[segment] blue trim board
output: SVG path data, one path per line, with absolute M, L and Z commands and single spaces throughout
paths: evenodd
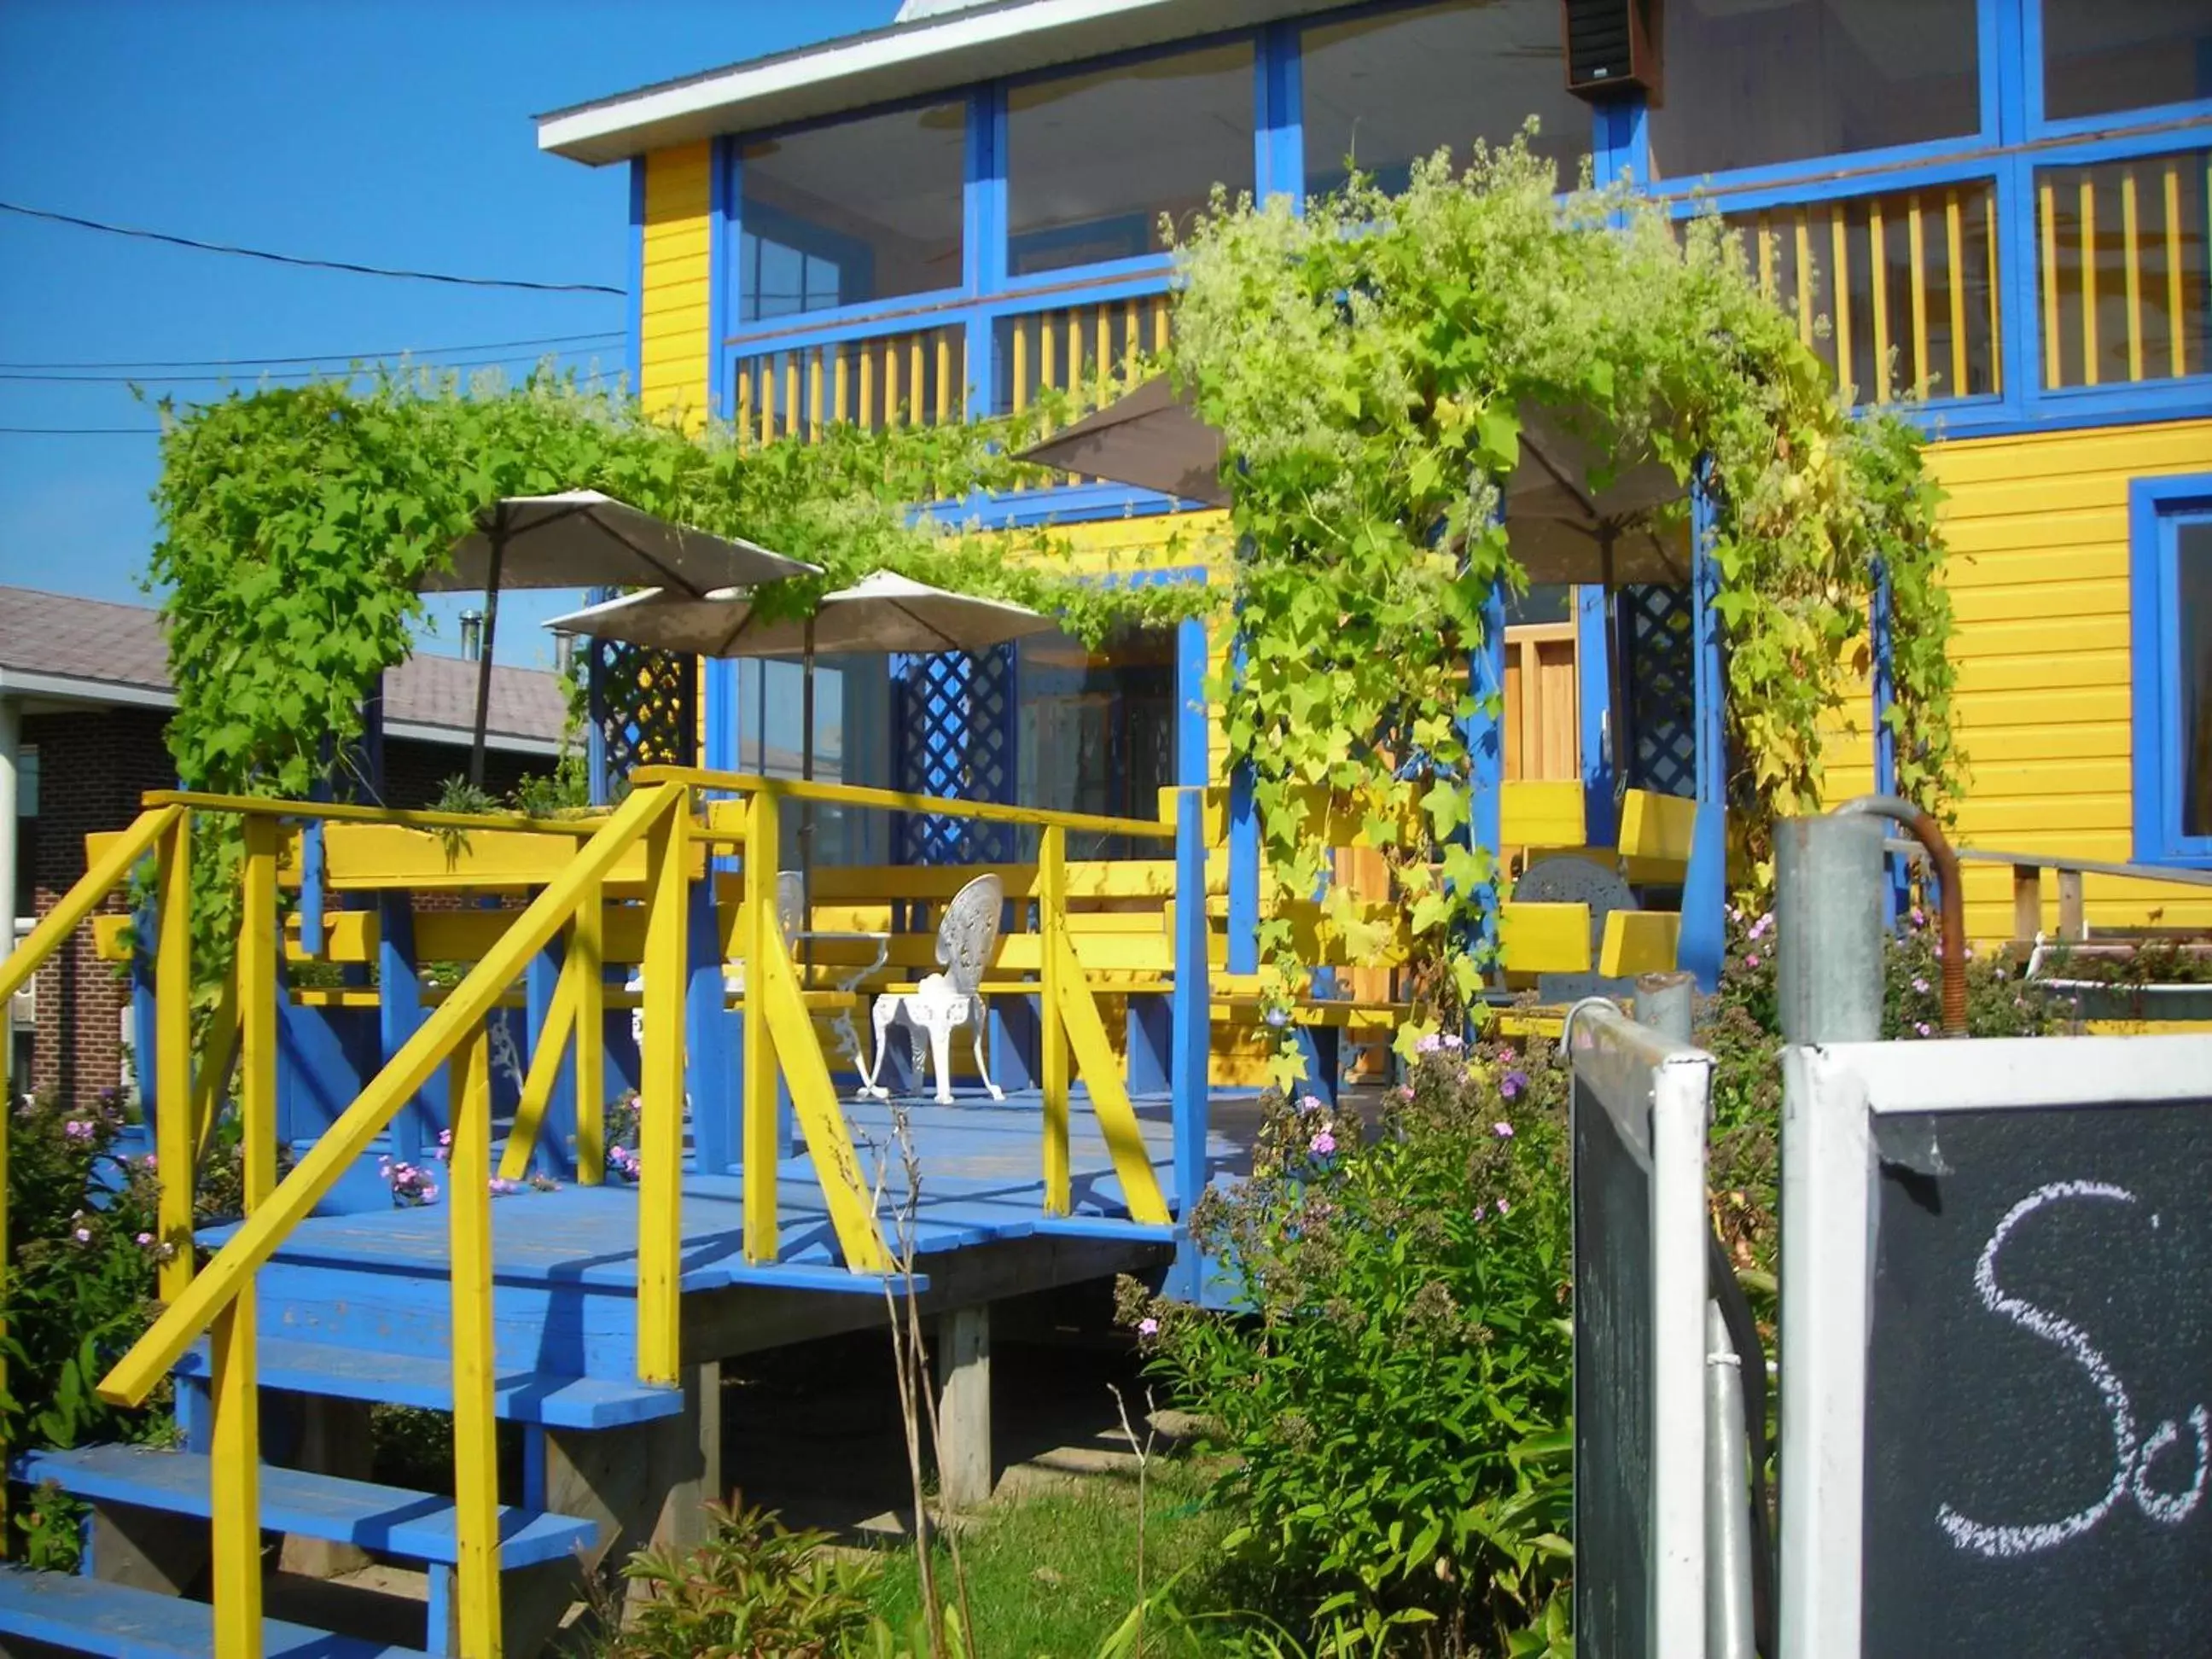
M 734 360 L 715 344 L 726 337 L 738 297 L 736 289 L 743 236 L 738 200 L 740 187 L 732 144 L 727 138 L 717 137 L 709 144 L 708 413 L 711 418 L 729 419 L 734 416 Z
M 1725 676 L 1720 617 L 1715 605 L 1720 579 L 1711 550 L 1717 515 L 1701 465 L 1692 488 L 1692 606 L 1696 814 L 1691 856 L 1682 890 L 1677 964 L 1695 975 L 1701 991 L 1716 991 L 1725 953 L 1726 868 L 1726 787 Z
M 1613 846 L 1617 831 L 1618 769 L 1611 751 L 1616 737 L 1610 730 L 1612 653 L 1608 647 L 1607 595 L 1601 586 L 1584 583 L 1576 589 L 1577 655 L 1579 719 L 1578 747 L 1584 799 L 1585 836 L 1589 846 Z
M 2212 473 L 2135 479 L 2130 491 L 2131 703 L 2134 860 L 2141 864 L 2212 867 L 2212 836 L 2184 836 L 2181 828 L 2181 793 L 2184 768 L 2178 678 L 2182 643 L 2179 633 L 2177 526 L 2185 519 L 2212 518 Z

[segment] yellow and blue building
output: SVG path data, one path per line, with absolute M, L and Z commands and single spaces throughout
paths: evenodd
M 1300 196 L 1339 182 L 1347 157 L 1386 180 L 1438 145 L 1506 140 L 1532 116 L 1566 186 L 1585 160 L 1686 214 L 1714 210 L 1753 234 L 1759 275 L 1861 403 L 1909 398 L 1934 439 L 1957 615 L 1958 728 L 1972 765 L 1957 826 L 1965 842 L 2027 854 L 2167 867 L 2212 863 L 2212 12 L 2187 0 L 1674 0 L 1657 18 L 1646 80 L 1587 102 L 1569 92 L 1559 0 L 1327 5 L 1206 0 L 1012 0 L 906 7 L 891 27 L 626 93 L 541 118 L 543 149 L 630 171 L 635 380 L 649 409 L 724 416 L 761 441 L 838 422 L 945 421 L 1011 410 L 1165 342 L 1172 275 L 1159 221 L 1186 219 L 1213 187 Z M 1146 663 L 984 660 L 956 699 L 978 727 L 951 734 L 929 719 L 945 690 L 854 665 L 842 692 L 848 779 L 981 792 L 1041 805 L 1144 812 L 1153 786 L 1219 774 L 1178 765 L 1163 652 Z M 1605 730 L 1603 608 L 1594 594 L 1538 593 L 1510 632 L 1505 775 L 1583 781 L 1590 840 L 1604 842 L 1620 785 L 1691 794 L 1689 665 L 1670 655 L 1686 592 L 1633 591 L 1619 610 L 1637 678 L 1628 732 Z M 1105 564 L 1218 562 L 1219 520 L 1121 486 L 1078 482 L 979 504 L 987 525 L 1053 524 Z M 2085 893 L 2093 927 L 2212 924 L 2212 900 L 2091 872 Z M 1872 702 L 1832 736 L 1828 787 L 1839 799 L 1887 781 Z M 736 667 L 706 666 L 707 760 L 733 765 L 760 714 L 745 713 Z M 2005 937 L 2016 920 L 2009 870 L 1987 863 L 1966 878 L 1971 931 Z M 855 860 L 916 852 L 855 846 Z

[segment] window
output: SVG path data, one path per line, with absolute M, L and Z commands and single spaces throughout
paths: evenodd
M 2201 0 L 2042 0 L 2044 112 L 2047 119 L 2060 120 L 2212 98 L 2212 9 Z
M 2212 474 L 2191 477 L 2136 481 L 2131 498 L 2131 569 L 2135 845 L 2137 860 L 2212 866 Z
M 740 324 L 960 286 L 966 104 L 957 101 L 858 119 L 744 144 L 740 151 L 738 319 Z
M 1654 176 L 1682 178 L 1971 135 L 1979 131 L 1977 0 L 1669 0 L 1664 9 L 1664 96 L 1648 119 Z
M 1018 276 L 1164 251 L 1158 222 L 1164 212 L 1182 226 L 1205 203 L 1216 182 L 1236 192 L 1254 188 L 1255 77 L 1252 47 L 1234 44 L 1151 58 L 1096 72 L 1018 86 L 1008 96 L 1009 272 Z
M 1589 106 L 1566 91 L 1559 8 L 1554 0 L 1463 1 L 1307 29 L 1301 43 L 1305 189 L 1316 195 L 1344 184 L 1347 158 L 1390 191 L 1403 188 L 1413 161 L 1449 145 L 1463 163 L 1473 138 L 1507 143 L 1533 113 L 1540 120 L 1535 150 L 1553 162 L 1560 189 L 1574 188 L 1590 147 L 1592 117 Z
M 2036 176 L 2044 382 L 2047 387 L 2092 386 L 2168 379 L 2207 373 L 2208 280 L 2206 189 L 2212 150 L 2039 170 Z

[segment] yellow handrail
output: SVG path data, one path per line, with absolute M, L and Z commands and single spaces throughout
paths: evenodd
M 155 846 L 182 814 L 181 805 L 149 806 L 106 851 L 0 965 L 0 1004 L 10 998 Z
M 1055 826 L 1074 832 L 1172 840 L 1176 826 L 1158 819 L 1142 819 L 1012 806 L 994 802 L 930 797 L 855 785 L 789 780 L 688 767 L 655 765 L 639 768 L 631 775 L 637 786 L 674 783 L 711 791 L 892 811 L 1010 823 L 1042 829 Z M 709 811 L 717 836 L 728 833 Z
M 101 1397 L 120 1407 L 139 1405 L 223 1307 L 230 1304 L 295 1225 L 305 1218 L 449 1054 L 468 1029 L 480 1023 L 500 995 L 567 921 L 583 890 L 600 881 L 617 859 L 679 802 L 684 791 L 647 786 L 639 788 L 578 853 L 574 862 L 538 895 L 458 987 L 441 1002 L 263 1205 L 244 1223 L 179 1300 L 171 1305 L 99 1384 Z

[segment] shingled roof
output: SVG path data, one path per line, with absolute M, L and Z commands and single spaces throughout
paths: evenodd
M 63 701 L 171 706 L 175 698 L 158 613 L 149 607 L 91 599 L 16 586 L 0 586 L 0 690 Z M 466 742 L 472 726 L 478 665 L 454 658 L 419 654 L 389 672 L 386 684 L 386 729 L 392 734 L 438 741 Z M 544 751 L 558 744 L 566 720 L 566 700 L 556 676 L 548 672 L 495 665 L 489 702 L 487 743 L 492 748 Z

